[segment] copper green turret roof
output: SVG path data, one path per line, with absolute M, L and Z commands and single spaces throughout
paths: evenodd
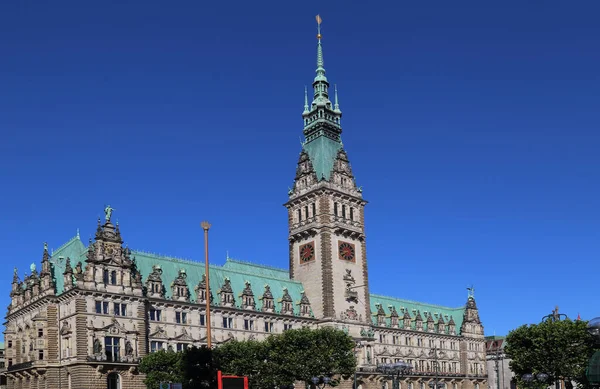
M 313 81 L 313 100 L 310 106 L 305 92 L 305 102 L 303 114 L 305 142 L 303 144 L 303 149 L 309 155 L 318 180 L 329 180 L 335 159 L 339 150 L 343 147 L 341 139 L 341 114 L 337 97 L 337 88 L 335 95 L 335 107 L 330 100 L 328 90 L 330 85 L 325 74 L 324 60 L 322 44 L 322 37 L 320 27 L 320 18 L 318 18 L 319 24 L 319 29 L 317 37 L 317 60 L 316 75 Z

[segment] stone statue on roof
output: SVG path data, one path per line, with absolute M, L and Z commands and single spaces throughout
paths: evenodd
M 473 286 L 467 288 L 468 292 L 468 297 L 470 298 L 474 298 L 474 296 L 475 290 Z
M 115 210 L 109 205 L 107 205 L 104 210 L 105 214 L 105 218 L 106 222 L 109 222 L 111 218 L 112 212 Z

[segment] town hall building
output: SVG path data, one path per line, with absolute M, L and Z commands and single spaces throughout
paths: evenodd
M 204 263 L 167 257 L 130 249 L 123 244 L 126 231 L 137 228 L 133 220 L 121 226 L 112 220 L 112 208 L 106 207 L 104 219 L 98 220 L 95 238 L 86 244 L 77 235 L 52 252 L 44 245 L 40 266 L 32 264 L 27 275 L 22 275 L 15 269 L 10 293 L 11 301 L 6 316 L 4 341 L 8 389 L 145 389 L 137 362 L 147 354 L 163 349 L 178 351 L 207 343 L 206 299 L 210 299 L 211 343 L 214 348 L 231 340 L 264 339 L 270 335 L 301 327 L 334 326 L 356 339 L 357 387 L 365 389 L 392 387 L 390 378 L 378 372 L 378 365 L 403 361 L 411 365 L 413 370 L 401 379 L 400 389 L 427 389 L 434 379 L 443 383 L 445 389 L 484 389 L 487 385 L 485 338 L 473 293 L 453 308 L 377 295 L 370 291 L 365 234 L 365 200 L 353 174 L 347 153 L 342 144 L 341 112 L 336 90 L 330 100 L 330 85 L 325 73 L 320 32 L 317 37 L 317 65 L 311 100 L 306 93 L 302 116 L 304 138 L 293 185 L 286 204 L 289 228 L 289 269 L 280 269 L 229 259 L 221 266 L 212 265 L 209 270 L 209 287 L 207 291 Z M 343 382 L 344 388 L 350 388 L 353 382 Z

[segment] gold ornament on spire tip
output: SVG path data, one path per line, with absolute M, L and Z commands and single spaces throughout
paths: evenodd
M 317 16 L 316 14 L 316 19 L 318 26 L 318 31 L 317 38 L 320 39 L 322 38 L 321 31 L 320 33 L 320 28 L 322 21 L 322 19 L 319 14 Z

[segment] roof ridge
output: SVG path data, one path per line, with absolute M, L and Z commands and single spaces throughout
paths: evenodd
M 81 241 L 79 235 L 76 235 L 65 243 L 55 250 L 52 250 L 53 254 L 51 255 L 54 256 L 54 252 L 58 252 L 77 240 Z
M 227 257 L 226 262 L 232 262 L 237 263 L 254 266 L 254 267 L 258 267 L 266 269 L 275 270 L 284 272 L 288 272 L 290 270 L 283 268 L 277 267 L 270 265 L 259 264 L 247 261 Z
M 132 250 L 132 254 L 139 253 L 144 255 L 151 256 L 156 258 L 170 260 L 168 261 L 175 262 L 179 262 L 195 264 L 202 264 L 201 262 L 195 261 L 191 259 L 168 256 L 146 251 L 140 250 Z
M 237 270 L 239 269 L 226 269 L 221 265 L 209 264 L 209 267 L 217 270 L 224 271 L 229 271 L 243 275 L 252 276 L 259 276 L 264 279 L 269 279 L 279 281 L 284 281 L 293 283 L 298 284 L 302 284 L 301 282 L 292 279 L 288 279 L 276 278 L 269 275 L 259 274 L 253 273 Z M 149 252 L 145 252 L 141 250 L 132 250 L 132 254 L 138 253 L 151 256 L 157 259 L 167 260 L 171 262 L 186 264 L 203 265 L 203 263 L 187 259 L 181 259 L 172 257 L 162 256 L 158 254 Z
M 372 293 L 370 293 L 370 296 L 389 299 L 403 301 L 409 303 L 417 304 L 422 305 L 426 305 L 432 307 L 443 309 L 448 309 L 457 310 L 459 309 L 464 310 L 464 306 L 456 307 L 452 307 L 444 306 L 428 303 L 411 300 L 394 297 L 381 295 Z

